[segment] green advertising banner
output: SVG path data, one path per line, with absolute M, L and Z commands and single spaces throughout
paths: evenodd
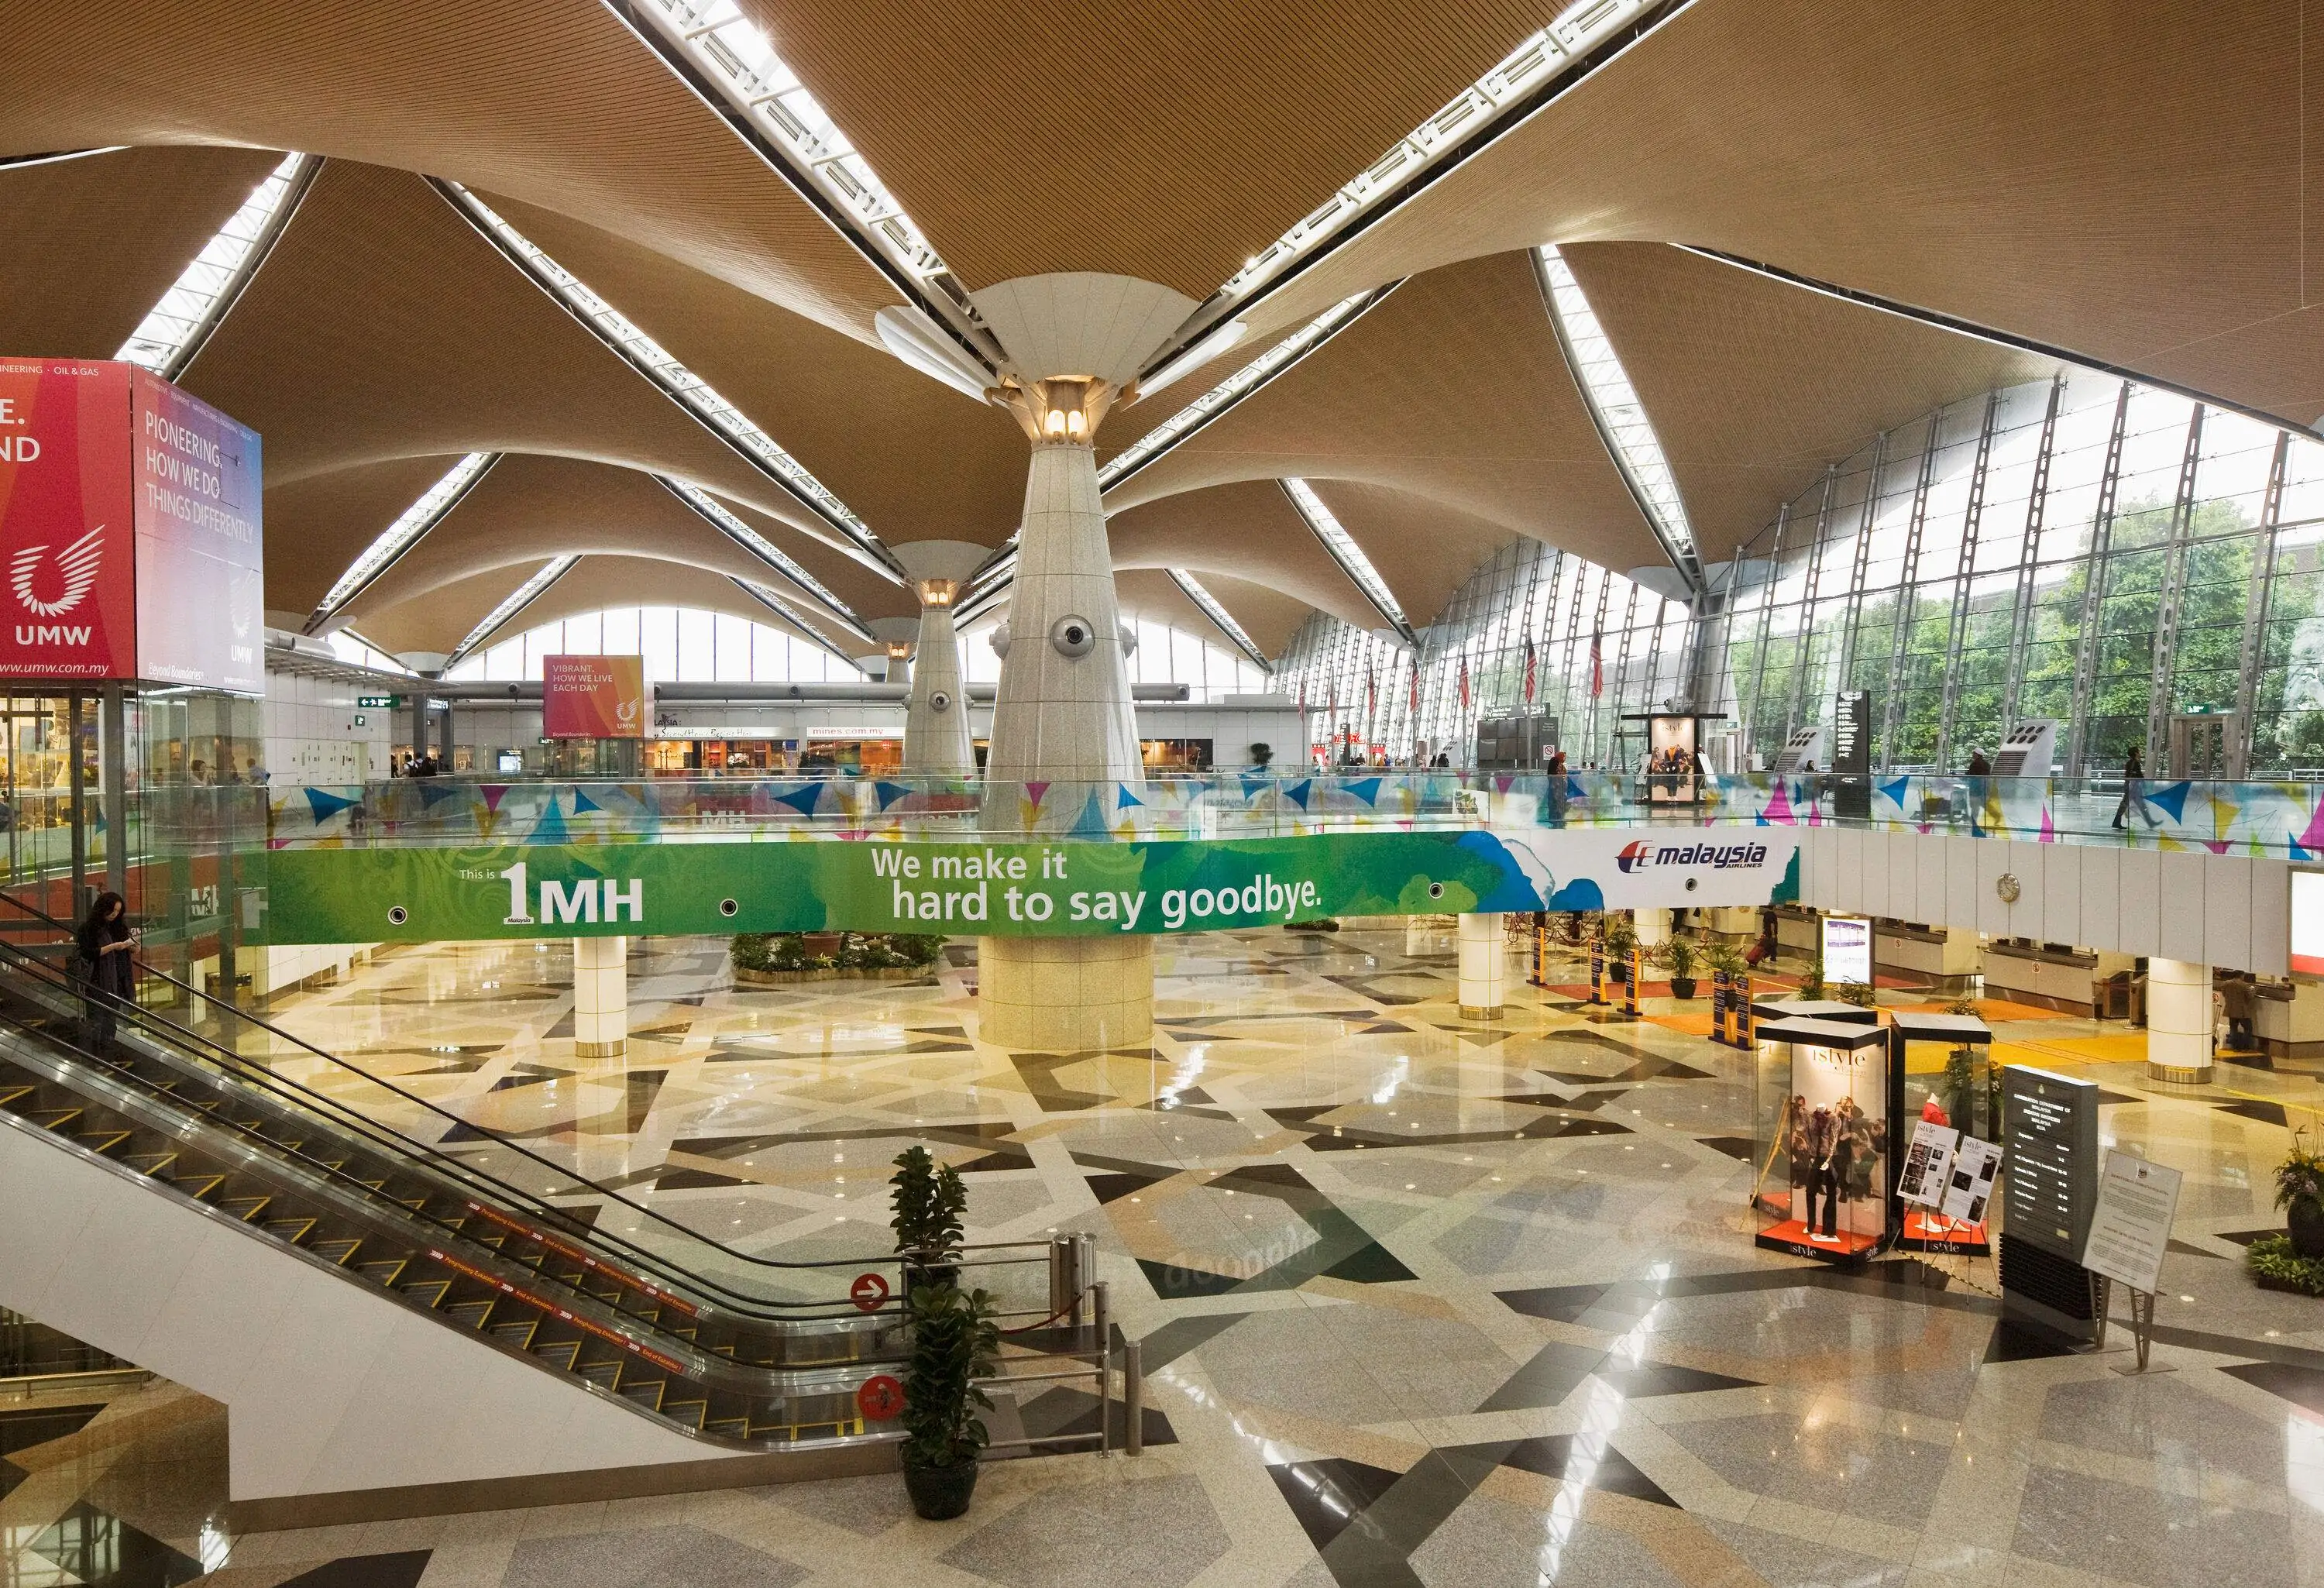
M 1251 927 L 1321 916 L 1753 904 L 1796 893 L 1796 840 L 1781 828 L 1674 828 L 1647 839 L 1620 829 L 1363 831 L 1213 842 L 956 844 L 911 841 L 706 842 L 616 845 L 281 849 L 270 855 L 264 940 L 286 944 L 844 930 L 1011 936 L 1150 933 Z

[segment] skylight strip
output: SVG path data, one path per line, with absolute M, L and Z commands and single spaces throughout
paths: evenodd
M 1498 115 L 1650 12 L 1663 8 L 1664 0 L 1574 0 L 1549 25 L 1523 41 L 1499 64 L 1392 147 L 1224 282 L 1217 296 L 1229 300 L 1244 300 L 1341 231 L 1383 198 L 1398 190 L 1487 125 Z
M 1609 339 L 1556 245 L 1547 244 L 1537 250 L 1554 328 L 1609 449 L 1666 552 L 1693 590 L 1704 586 L 1699 553 L 1683 501 L 1664 449 Z
M 351 626 L 343 626 L 327 637 L 327 641 L 343 658 L 376 670 L 418 676 L 390 652 Z M 343 643 L 357 651 L 355 658 L 346 658 Z
M 987 584 L 967 601 L 961 604 L 954 610 L 955 625 L 964 630 L 996 610 L 1013 586 L 1013 568 L 1009 575 Z
M 855 549 L 853 554 L 895 584 L 903 582 L 889 549 L 837 495 L 740 410 L 464 186 L 439 180 L 438 186 L 456 201 L 504 252 L 621 355 L 824 519 Z
M 1189 570 L 1171 567 L 1167 571 L 1177 586 L 1245 656 L 1264 672 L 1271 674 L 1275 669 L 1272 660 L 1267 658 L 1249 634 Z
M 448 514 L 498 459 L 499 453 L 474 452 L 466 455 L 383 531 L 330 587 L 304 626 L 303 632 L 315 635 L 332 614 L 359 595 Z
M 1291 476 L 1281 482 L 1300 514 L 1333 558 L 1373 605 L 1408 642 L 1417 643 L 1410 625 L 1393 594 L 1372 563 L 1305 480 Z
M 867 642 L 873 638 L 852 607 L 795 560 L 718 501 L 690 483 L 669 476 L 656 475 L 660 482 L 712 524 L 817 599 Z
M 1399 282 L 1346 298 L 1276 344 L 1111 458 L 1098 472 L 1102 490 L 1111 487 L 1184 440 L 1284 372 L 1387 296 Z
M 290 201 L 319 167 L 321 161 L 301 153 L 288 153 L 188 265 L 114 355 L 171 379 L 182 372 L 234 302 L 296 206 Z
M 754 581 L 733 577 L 735 584 L 837 659 L 862 673 L 861 665 L 796 607 L 770 587 Z
M 569 553 L 558 556 L 547 563 L 489 613 L 463 640 L 447 660 L 443 670 L 450 670 L 546 591 L 580 560 L 579 554 Z
M 933 283 L 960 309 L 968 310 L 967 295 L 928 239 L 775 48 L 771 40 L 730 0 L 632 0 L 632 5 L 718 87 L 757 131 L 771 139 L 795 170 L 859 227 L 890 260 L 918 281 Z

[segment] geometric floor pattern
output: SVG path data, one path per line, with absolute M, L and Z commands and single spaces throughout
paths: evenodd
M 918 1523 L 890 1477 L 227 1539 L 202 1523 L 223 1497 L 223 1420 L 208 1402 L 156 1385 L 23 1449 L 0 1443 L 0 1588 L 92 1581 L 173 1583 L 204 1562 L 217 1583 L 573 1584 L 788 1583 L 1358 1585 L 2123 1583 L 2236 1588 L 2324 1583 L 2324 1304 L 2254 1289 L 2239 1267 L 2244 1242 L 2274 1224 L 2268 1176 L 2298 1126 L 2324 1123 L 2324 1090 L 2308 1077 L 2221 1066 L 2215 1086 L 2163 1093 L 2116 1057 L 2122 1030 L 2012 1008 L 1996 1030 L 2009 1057 L 2073 1067 L 2106 1086 L 2106 1139 L 2186 1171 L 2158 1316 L 2157 1376 L 2115 1373 L 2125 1353 L 2073 1354 L 1999 1325 L 1988 1260 L 1898 1259 L 1853 1276 L 1754 1249 L 1748 1220 L 1750 1076 L 1743 1058 L 1702 1039 L 1704 1006 L 1653 999 L 1635 1021 L 1529 988 L 1496 1027 L 1460 1020 L 1448 938 L 1408 944 L 1400 929 L 1157 938 L 1157 1037 L 1137 1051 L 1018 1056 L 978 1042 L 970 955 L 916 981 L 735 989 L 715 940 L 640 940 L 632 955 L 632 1051 L 611 1063 L 575 1056 L 565 948 L 461 945 L 388 953 L 340 984 L 278 1000 L 276 1020 L 428 1100 L 410 1108 L 284 1054 L 279 1063 L 452 1151 L 588 1206 L 602 1227 L 633 1226 L 644 1208 L 687 1228 L 702 1251 L 845 1255 L 880 1243 L 888 1159 L 916 1141 L 964 1173 L 973 1240 L 1092 1232 L 1122 1328 L 1144 1339 L 1149 1406 L 1174 1437 L 1134 1463 L 1068 1454 L 989 1465 L 964 1520 Z M 559 1169 L 613 1187 L 612 1198 L 558 1184 Z M 521 1140 L 528 1159 L 480 1138 L 479 1126 Z M 174 1461 L 143 1454 L 144 1437 L 176 1440 Z

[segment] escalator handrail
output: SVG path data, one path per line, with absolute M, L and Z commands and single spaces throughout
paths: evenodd
M 899 1261 L 895 1254 L 883 1252 L 869 1258 L 787 1260 L 744 1254 L 541 1155 L 489 1128 L 474 1123 L 232 1004 L 217 999 L 139 960 L 140 972 L 180 990 L 189 997 L 266 1031 L 329 1066 L 344 1070 L 447 1122 L 474 1132 L 575 1184 L 576 1194 L 602 1196 L 676 1233 L 754 1268 L 789 1271 L 877 1266 Z M 723 1295 L 737 1297 L 721 1282 L 676 1267 L 609 1233 L 578 1224 L 567 1212 L 400 1132 L 387 1131 L 395 1149 L 455 1167 L 461 1177 L 484 1181 L 523 1205 L 543 1211 L 579 1240 L 620 1245 L 651 1269 L 679 1273 L 687 1282 Z M 272 1092 L 287 1086 L 334 1118 L 354 1111 L 187 1028 L 159 1019 L 133 1002 L 116 1000 L 122 1012 L 134 1016 L 143 1028 L 166 1027 L 165 1044 L 207 1048 L 239 1075 Z M 76 997 L 81 992 L 40 957 L 0 938 L 0 957 L 17 960 Z M 37 919 L 77 943 L 72 928 L 4 890 L 0 900 Z M 743 1308 L 822 1306 L 838 1303 L 794 1302 L 736 1297 Z M 355 1115 L 366 1134 L 383 1128 Z

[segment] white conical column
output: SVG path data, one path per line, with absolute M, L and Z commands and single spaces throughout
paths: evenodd
M 1120 785 L 1141 783 L 1141 762 L 1120 639 L 1120 620 L 1093 454 L 1086 431 L 1080 440 L 1037 441 L 1031 460 L 1002 667 L 987 760 L 987 822 L 999 826 L 1019 826 L 1033 784 L 1043 784 L 1034 825 L 1051 833 L 1111 820 Z M 985 937 L 980 946 L 979 1006 L 982 1039 L 1017 1049 L 1076 1051 L 1144 1045 L 1152 1031 L 1152 939 L 1141 934 L 1066 937 Z
M 904 763 L 907 772 L 933 777 L 967 776 L 975 770 L 969 713 L 962 679 L 962 657 L 952 610 L 957 586 L 952 580 L 924 580 L 915 582 L 921 606 L 904 740 Z

